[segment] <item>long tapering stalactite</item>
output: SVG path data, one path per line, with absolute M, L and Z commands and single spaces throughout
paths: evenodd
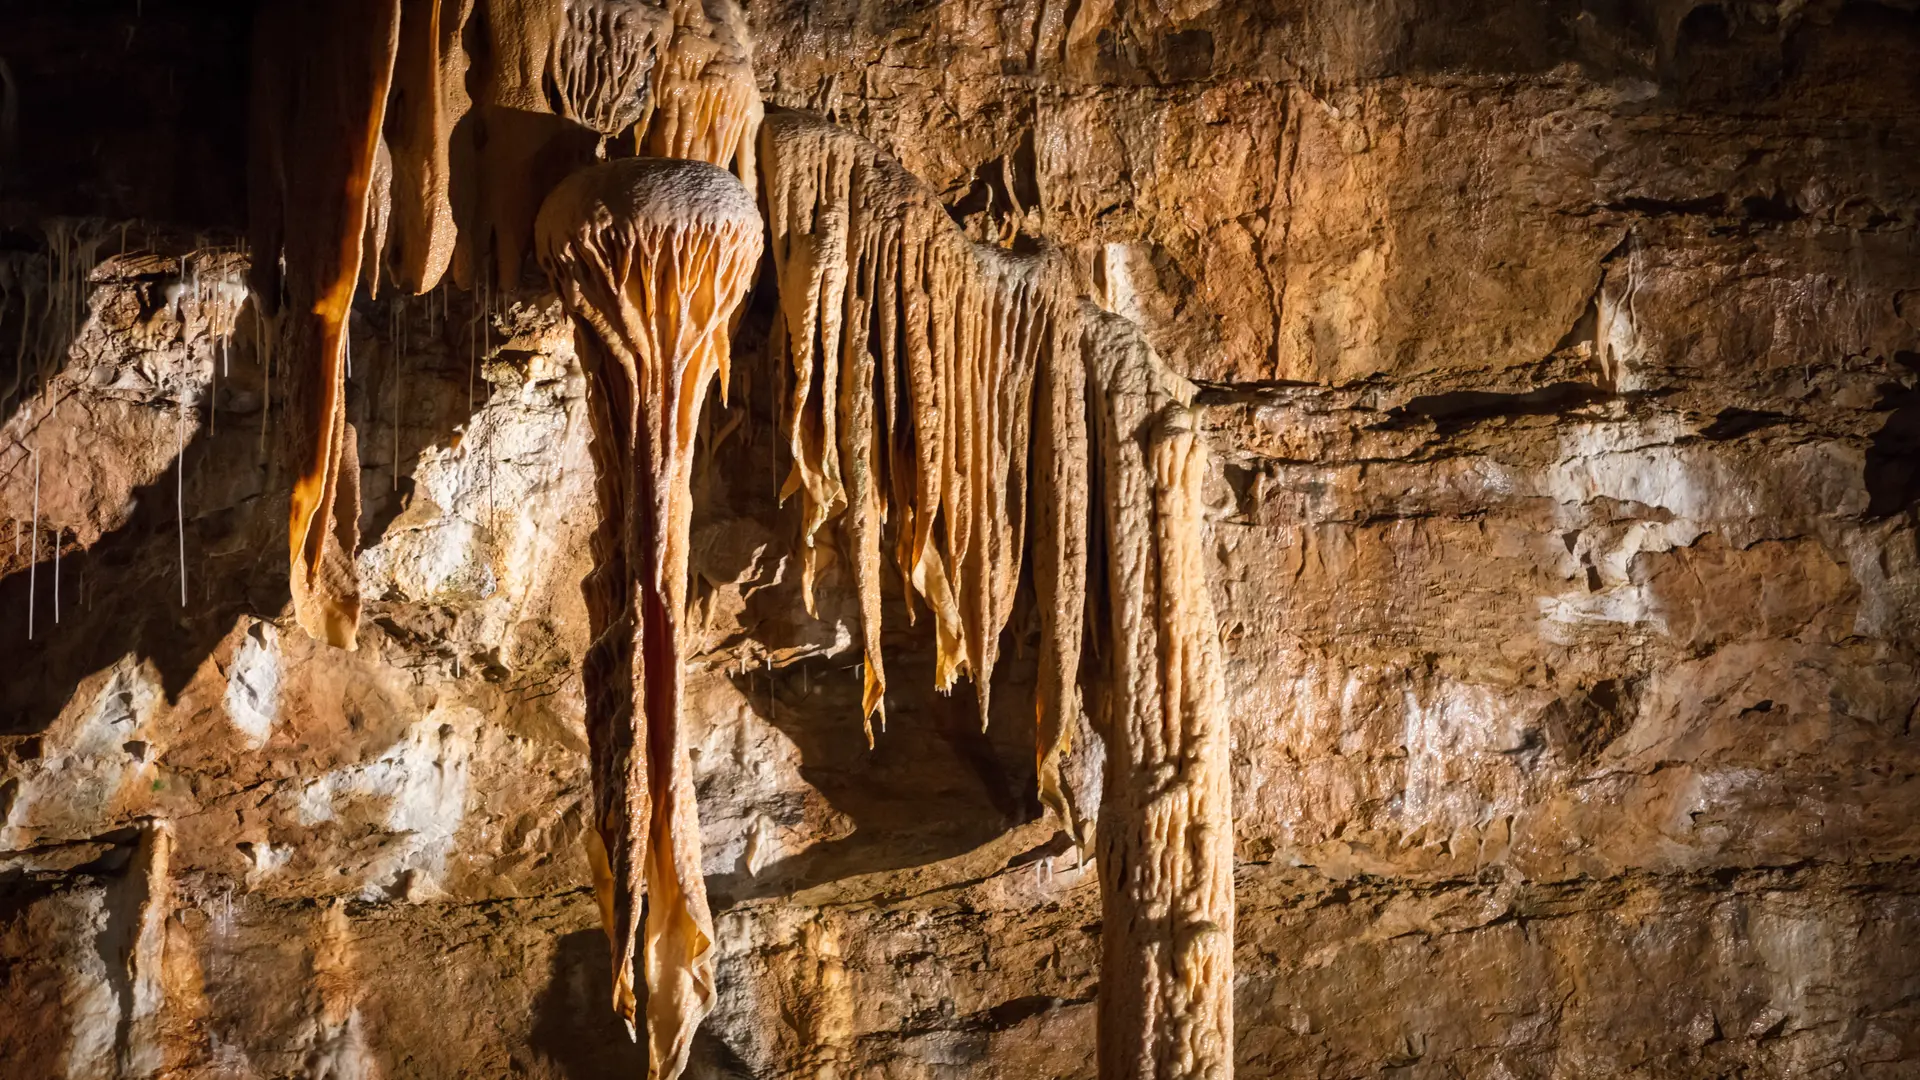
M 284 353 L 291 361 L 288 398 L 298 472 L 293 488 L 290 517 L 291 589 L 296 619 L 313 637 L 351 649 L 361 605 L 353 561 L 358 540 L 359 470 L 355 431 L 346 421 L 347 320 L 362 269 L 377 164 L 400 27 L 399 0 L 290 1 L 262 6 L 257 24 L 251 171 L 252 294 L 263 315 L 279 314 Z

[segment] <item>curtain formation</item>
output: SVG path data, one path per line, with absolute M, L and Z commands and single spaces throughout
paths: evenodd
M 715 991 L 697 815 L 681 710 L 691 449 L 708 386 L 726 383 L 731 327 L 768 239 L 779 295 L 770 351 L 787 380 L 780 427 L 793 464 L 780 497 L 798 502 L 803 595 L 809 611 L 824 567 L 844 560 L 857 593 L 864 661 L 863 721 L 886 720 L 881 594 L 897 578 L 908 620 L 930 623 L 938 690 L 971 678 L 984 725 L 1000 640 L 1027 577 L 1041 625 L 1035 748 L 1040 798 L 1084 848 L 1094 820 L 1104 909 L 1099 1068 L 1107 1080 L 1214 1078 L 1231 1075 L 1232 849 L 1218 642 L 1206 583 L 1200 491 L 1206 456 L 1186 408 L 1193 389 L 1161 366 L 1133 325 L 1078 298 L 1061 255 L 1019 255 L 968 241 L 928 189 L 873 145 L 813 117 L 761 113 L 744 13 L 734 0 L 284 0 L 260 5 L 252 172 L 254 295 L 290 368 L 298 475 L 291 500 L 290 573 L 296 621 L 316 638 L 352 649 L 357 623 L 358 460 L 344 408 L 348 313 L 356 288 L 514 290 L 530 247 L 570 316 L 588 385 L 598 512 L 586 591 L 593 638 L 584 666 L 594 807 L 587 842 L 614 967 L 614 1008 L 633 1026 L 643 980 L 652 1076 L 677 1078 Z M 1101 793 L 1062 774 L 1083 686 L 1107 752 Z
M 761 160 L 781 311 L 772 346 L 792 375 L 784 427 L 794 465 L 783 492 L 801 503 L 803 581 L 808 592 L 827 551 L 844 545 L 860 601 L 868 715 L 879 711 L 886 682 L 880 644 L 882 564 L 891 556 L 912 616 L 923 606 L 934 629 L 937 688 L 971 677 L 985 723 L 991 676 L 1024 566 L 1028 565 L 1041 623 L 1035 745 L 1040 797 L 1077 838 L 1084 834 L 1090 796 L 1065 782 L 1061 767 L 1080 705 L 1083 629 L 1093 627 L 1098 664 L 1089 672 L 1094 721 L 1108 748 L 1096 846 L 1103 890 L 1100 1056 L 1102 1080 L 1194 1080 L 1232 1074 L 1232 833 L 1218 643 L 1202 548 L 1204 451 L 1187 410 L 1194 388 L 1162 367 L 1133 324 L 1073 296 L 1067 268 L 1058 257 L 1018 255 L 967 240 L 928 189 L 870 143 L 813 117 L 776 112 L 761 125 Z

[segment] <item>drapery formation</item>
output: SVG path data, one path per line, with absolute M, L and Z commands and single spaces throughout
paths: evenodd
M 774 113 L 761 126 L 761 162 L 781 306 L 772 346 L 792 378 L 783 424 L 794 464 L 783 494 L 799 498 L 806 588 L 832 552 L 843 548 L 860 601 L 869 716 L 881 708 L 886 683 L 880 645 L 882 564 L 889 554 L 900 575 L 910 616 L 923 605 L 933 624 L 940 689 L 969 674 L 986 720 L 990 677 L 1027 558 L 1041 622 L 1035 750 L 1041 799 L 1077 837 L 1083 834 L 1087 795 L 1064 782 L 1061 768 L 1079 706 L 1083 629 L 1092 621 L 1098 642 L 1093 718 L 1108 750 L 1097 841 L 1104 903 L 1100 1030 L 1102 1080 L 1215 1080 L 1232 1074 L 1232 833 L 1218 638 L 1205 574 L 1200 493 L 1206 455 L 1186 410 L 1193 388 L 1161 366 L 1132 323 L 1073 298 L 1059 259 L 1015 255 L 967 241 L 928 190 L 865 140 L 801 114 Z
M 818 568 L 841 546 L 828 524 L 840 521 L 859 603 L 865 659 L 864 712 L 884 718 L 885 667 L 880 645 L 882 565 L 889 554 L 903 584 L 909 620 L 923 607 L 933 625 L 939 690 L 970 674 L 985 723 L 1000 634 L 1008 622 L 1027 550 L 1041 623 L 1036 750 L 1040 796 L 1076 837 L 1092 811 L 1062 780 L 1061 765 L 1077 714 L 1087 574 L 1089 508 L 1086 367 L 1080 346 L 1086 315 L 1057 256 L 1016 255 L 969 241 L 923 185 L 869 142 L 801 113 L 776 113 L 761 126 L 761 152 L 781 311 L 772 338 L 776 364 L 791 372 L 783 432 L 794 462 L 782 497 L 799 496 L 803 591 L 810 608 Z
M 760 131 L 769 225 L 781 303 L 773 338 L 776 362 L 791 374 L 783 431 L 794 463 L 782 495 L 800 497 L 803 588 L 810 610 L 815 576 L 837 544 L 827 524 L 842 518 L 862 619 L 866 680 L 864 712 L 884 716 L 885 668 L 880 648 L 882 556 L 888 551 L 905 584 L 909 618 L 924 606 L 935 629 L 937 686 L 947 691 L 963 673 L 971 676 L 985 719 L 1000 633 L 1011 615 L 1027 542 L 1031 447 L 1035 502 L 1050 507 L 1039 526 L 1035 583 L 1042 612 L 1077 611 L 1084 602 L 1085 510 L 1058 512 L 1056 498 L 1075 498 L 1073 480 L 1084 473 L 1084 382 L 1073 338 L 1077 310 L 1056 257 L 1016 255 L 970 243 L 921 184 L 869 142 L 798 113 L 768 116 Z M 1059 719 L 1076 710 L 1080 618 L 1075 613 L 1044 635 L 1042 724 L 1065 734 Z
M 594 569 L 586 584 L 593 638 L 584 666 L 595 805 L 590 841 L 600 902 L 614 950 L 615 1006 L 632 1024 L 635 999 L 629 980 L 636 959 L 642 959 L 649 991 L 647 1013 L 654 1072 L 672 1078 L 683 1068 L 693 1032 L 713 1002 L 712 931 L 701 868 L 699 827 L 688 750 L 680 728 L 692 447 L 707 388 L 717 375 L 725 386 L 731 315 L 750 283 L 761 252 L 761 222 L 751 195 L 726 171 L 700 162 L 626 158 L 576 173 L 549 195 L 536 225 L 539 256 L 573 320 L 589 387 L 599 518 L 593 541 Z M 639 949 L 642 892 L 647 896 L 644 951 Z

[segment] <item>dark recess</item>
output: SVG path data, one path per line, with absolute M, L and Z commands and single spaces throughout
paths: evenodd
M 11 152 L 0 146 L 0 228 L 37 231 L 39 219 L 55 215 L 188 223 L 208 229 L 244 227 L 246 212 L 244 168 L 252 1 L 236 0 L 0 0 L 0 60 L 8 66 L 17 95 L 18 129 Z

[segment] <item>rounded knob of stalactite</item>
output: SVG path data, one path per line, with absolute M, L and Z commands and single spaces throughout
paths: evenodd
M 730 171 L 696 160 L 661 158 L 624 158 L 600 163 L 575 172 L 553 189 L 544 202 L 536 220 L 536 248 L 551 271 L 552 259 L 583 233 L 620 229 L 665 228 L 760 229 L 760 216 L 754 197 Z

